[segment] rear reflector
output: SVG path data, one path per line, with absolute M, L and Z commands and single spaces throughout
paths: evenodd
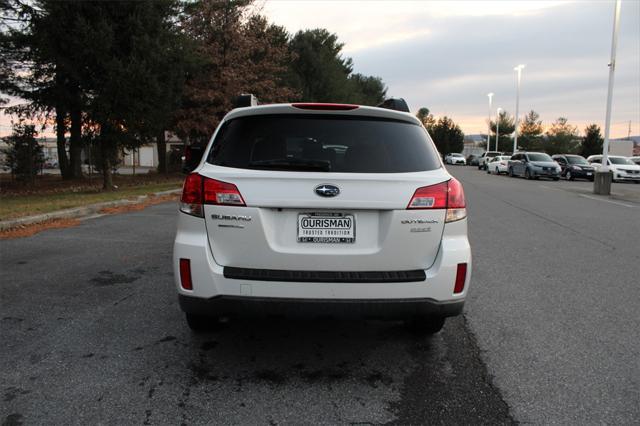
M 179 261 L 181 285 L 183 289 L 190 290 L 194 289 L 193 288 L 191 275 L 190 264 L 190 260 L 188 259 L 181 258 Z
M 357 105 L 349 104 L 325 103 L 293 103 L 292 106 L 296 108 L 302 109 L 313 110 L 351 110 L 356 109 L 360 106 Z
M 457 265 L 457 270 L 455 283 L 454 288 L 454 294 L 462 293 L 464 290 L 466 278 L 467 267 L 467 263 L 461 263 Z

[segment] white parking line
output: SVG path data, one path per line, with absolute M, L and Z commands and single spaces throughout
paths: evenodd
M 595 200 L 609 203 L 619 205 L 630 208 L 634 208 L 637 206 L 629 205 L 624 203 L 608 200 L 606 200 L 591 196 L 582 194 L 577 194 L 580 196 L 586 198 Z

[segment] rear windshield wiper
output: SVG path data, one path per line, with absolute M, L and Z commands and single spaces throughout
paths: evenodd
M 248 166 L 252 168 L 301 171 L 316 171 L 329 172 L 331 168 L 330 162 L 326 160 L 310 160 L 288 159 L 274 159 L 270 160 L 265 160 L 251 161 Z

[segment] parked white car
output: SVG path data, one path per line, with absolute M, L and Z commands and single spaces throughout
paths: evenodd
M 499 175 L 503 173 L 506 174 L 508 173 L 508 162 L 511 156 L 500 155 L 492 158 L 487 165 L 487 173 L 491 173 Z
M 421 123 L 412 114 L 383 108 L 350 105 L 294 103 L 237 108 L 224 116 L 195 171 L 187 176 L 182 193 L 173 256 L 175 283 L 187 322 L 194 331 L 208 328 L 212 318 L 268 314 L 302 316 L 354 316 L 372 318 L 405 319 L 427 333 L 439 332 L 447 316 L 460 315 L 469 288 L 471 268 L 471 252 L 467 235 L 467 213 L 462 185 L 445 170 L 434 144 Z
M 613 174 L 613 182 L 632 181 L 636 183 L 640 183 L 640 166 L 634 163 L 626 157 L 620 156 L 608 156 L 609 169 Z M 594 166 L 597 171 L 601 167 L 602 155 L 592 155 L 587 158 L 587 161 Z
M 445 156 L 445 162 L 448 164 L 455 165 L 459 164 L 464 165 L 466 165 L 466 160 L 462 154 L 456 153 L 452 153 Z
M 633 162 L 634 164 L 639 165 L 640 165 L 640 156 L 636 156 L 632 157 L 629 157 L 629 160 Z
M 482 170 L 486 170 L 487 169 L 488 161 L 492 158 L 499 155 L 503 155 L 503 153 L 502 152 L 494 151 L 486 151 L 479 157 L 478 162 L 478 169 Z

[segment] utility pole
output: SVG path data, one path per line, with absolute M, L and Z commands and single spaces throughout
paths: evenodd
M 524 64 L 520 64 L 513 69 L 517 72 L 517 82 L 516 99 L 515 122 L 515 133 L 514 135 L 513 150 L 512 152 L 514 155 L 517 150 L 518 129 L 519 119 L 519 97 L 521 80 L 521 76 L 522 70 L 525 66 Z
M 497 108 L 496 125 L 496 144 L 495 151 L 498 152 L 499 142 L 499 131 L 500 113 L 502 112 L 502 108 Z
M 489 109 L 488 120 L 489 118 L 488 124 L 487 143 L 487 151 L 491 150 L 490 149 L 490 134 L 491 116 L 492 98 L 494 95 L 494 93 L 490 93 L 487 95 L 489 98 Z
M 601 166 L 595 174 L 594 185 L 594 193 L 602 195 L 609 195 L 611 186 L 612 176 L 609 170 L 608 160 L 609 142 L 610 127 L 611 121 L 611 109 L 615 72 L 617 43 L 621 1 L 616 0 L 615 7 L 611 51 L 611 58 L 609 64 L 609 77 L 604 134 L 603 153 Z

